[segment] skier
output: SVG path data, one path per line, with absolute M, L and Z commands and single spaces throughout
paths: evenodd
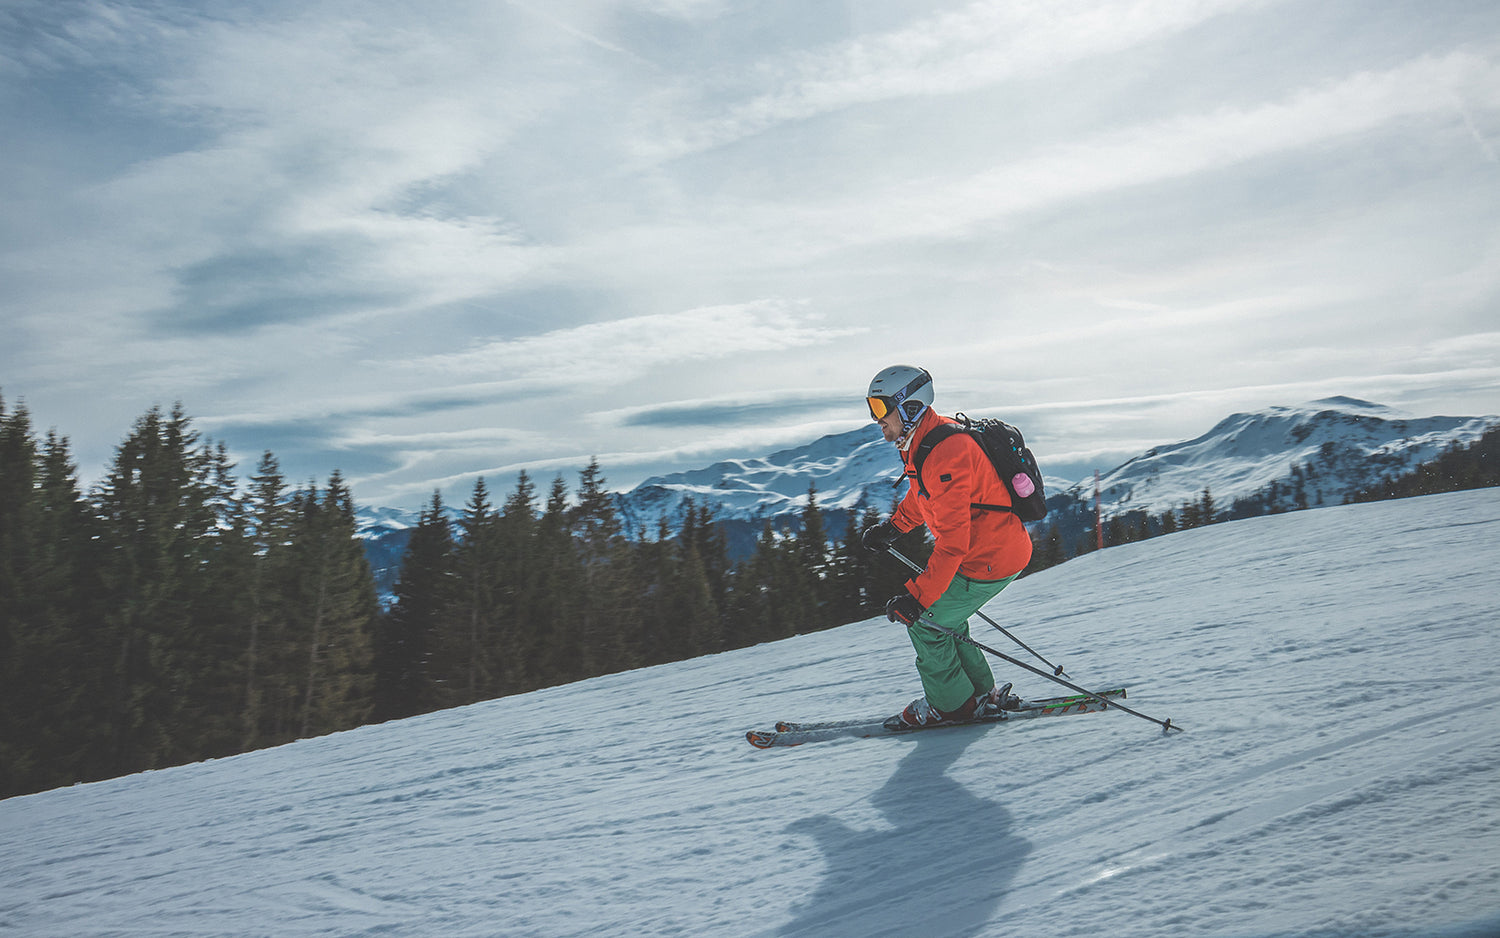
M 921 464 L 925 495 L 916 478 L 915 457 L 923 438 L 937 426 L 955 421 L 932 410 L 934 392 L 931 375 L 922 368 L 899 364 L 880 371 L 868 386 L 867 403 L 886 440 L 898 445 L 910 486 L 890 519 L 871 526 L 862 533 L 862 546 L 873 551 L 887 551 L 901 535 L 925 524 L 935 541 L 928 565 L 885 605 L 889 620 L 904 623 L 917 654 L 916 667 L 925 693 L 890 721 L 913 727 L 965 721 L 1015 703 L 1008 695 L 1009 683 L 998 689 L 983 652 L 924 622 L 927 618 L 967 637 L 968 618 L 1009 585 L 1025 568 L 1032 554 L 1031 538 L 1015 513 L 977 506 L 1011 506 L 1010 494 L 976 440 L 965 433 L 955 433 L 937 443 Z

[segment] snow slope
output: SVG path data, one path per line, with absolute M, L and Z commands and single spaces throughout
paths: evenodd
M 1500 934 L 1500 592 L 1500 489 L 1262 517 L 1104 550 L 1015 583 L 987 611 L 1085 684 L 1128 683 L 1134 707 L 1187 728 L 1172 736 L 1121 712 L 761 752 L 746 745 L 742 731 L 774 720 L 883 714 L 906 702 L 916 685 L 903 632 L 879 620 L 688 662 L 627 673 L 227 759 L 0 801 L 0 935 L 765 936 L 1293 936 L 1475 938 Z M 1050 683 L 1002 663 L 996 671 L 1030 697 L 1051 693 Z M 976 622 L 979 639 L 1010 650 L 1002 635 Z

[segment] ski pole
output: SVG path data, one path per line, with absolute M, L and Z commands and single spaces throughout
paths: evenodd
M 950 635 L 956 639 L 993 655 L 997 657 L 1101 702 L 1106 708 L 1111 707 L 1118 709 L 1161 726 L 1164 733 L 1173 730 L 1182 731 L 1182 727 L 1171 724 L 1170 719 L 1162 720 L 1148 716 L 1118 702 L 1059 677 L 978 642 L 931 619 L 927 612 L 921 618 L 922 623 Z
M 1061 665 L 1054 665 L 1044 657 L 1014 635 L 986 615 L 982 611 L 978 611 L 977 615 L 1000 632 L 1048 666 L 1053 668 L 1053 676 L 1061 676 L 1065 674 L 1064 670 Z M 923 568 L 902 554 L 893 547 L 888 547 L 888 552 L 916 573 L 921 573 Z

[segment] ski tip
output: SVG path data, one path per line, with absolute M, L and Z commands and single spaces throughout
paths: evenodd
M 774 745 L 776 734 L 772 733 L 766 733 L 752 730 L 746 733 L 747 740 L 752 746 L 762 749 L 769 748 Z

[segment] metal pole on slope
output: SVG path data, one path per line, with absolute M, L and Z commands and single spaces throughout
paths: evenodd
M 1102 525 L 1102 513 L 1099 470 L 1094 471 L 1095 493 L 1094 492 L 1097 549 L 1101 551 L 1104 549 L 1104 535 Z
M 1170 719 L 1160 720 L 1141 713 L 1114 700 L 1019 660 L 978 642 L 954 630 L 934 621 L 924 613 L 921 623 L 950 635 L 957 640 L 989 653 L 1001 659 L 1025 669 L 1099 701 L 1107 708 L 1112 707 L 1161 726 L 1164 733 L 1174 730 L 1183 731 L 1180 726 L 1173 725 Z
M 981 611 L 976 614 L 993 627 L 1048 666 L 1053 668 L 1053 676 L 1060 676 L 1065 674 L 1064 670 L 1061 665 L 1055 665 L 1007 630 L 991 619 Z M 887 549 L 889 553 L 916 573 L 921 573 L 923 568 L 902 554 L 893 547 Z

